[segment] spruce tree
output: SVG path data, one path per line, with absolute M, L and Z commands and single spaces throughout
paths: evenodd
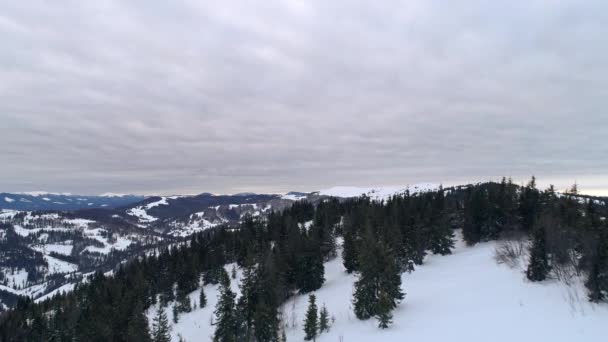
M 231 277 L 232 279 L 236 279 L 237 275 L 236 267 L 234 264 L 231 270 Z
M 174 303 L 173 308 L 172 306 L 173 321 L 174 323 L 178 323 L 179 321 L 180 310 L 179 307 L 179 303 Z
M 382 329 L 386 329 L 392 322 L 392 312 L 394 305 L 388 293 L 386 292 L 382 292 L 379 298 L 376 311 L 376 317 L 379 323 L 379 327 Z
M 256 270 L 256 288 L 257 300 L 255 304 L 255 312 L 253 316 L 254 335 L 257 341 L 277 341 L 279 337 L 280 323 L 278 310 L 279 304 L 279 295 L 282 283 L 276 272 L 276 266 L 273 254 L 270 253 L 265 256 L 265 261 L 258 266 Z
M 464 207 L 464 222 L 462 231 L 465 242 L 470 246 L 474 245 L 482 240 L 482 232 L 487 221 L 487 210 L 486 208 L 488 201 L 485 189 L 477 188 L 469 188 L 466 193 Z
M 226 272 L 226 276 L 221 277 L 222 281 L 221 282 L 220 295 L 214 312 L 215 318 L 214 326 L 216 326 L 213 339 L 214 342 L 237 342 L 237 324 L 235 308 L 235 299 L 236 295 L 232 291 L 230 287 L 230 280 Z
M 539 213 L 539 207 L 540 193 L 536 187 L 536 180 L 534 176 L 533 176 L 527 185 L 522 190 L 520 195 L 519 212 L 521 218 L 521 222 L 522 228 L 526 231 L 530 231 L 534 226 L 536 222 L 537 217 Z
M 319 333 L 321 333 L 329 331 L 330 326 L 329 325 L 329 314 L 325 304 L 324 303 L 320 311 L 319 318 Z
M 257 282 L 256 271 L 253 258 L 249 256 L 243 265 L 241 282 L 239 286 L 240 287 L 241 295 L 238 300 L 237 305 L 237 313 L 239 320 L 239 322 L 242 326 L 243 339 L 247 341 L 251 339 L 253 335 L 253 320 L 256 309 L 257 297 L 258 293 L 256 290 Z
M 302 294 L 314 291 L 320 288 L 325 281 L 324 274 L 324 270 L 323 257 L 318 244 L 312 240 L 307 240 L 305 250 L 301 253 L 297 278 L 297 286 Z
M 156 315 L 153 322 L 152 337 L 153 342 L 170 342 L 171 340 L 170 332 L 170 328 L 167 316 L 163 306 L 160 305 Z
M 369 319 L 375 315 L 376 297 L 378 290 L 378 283 L 377 279 L 379 268 L 376 250 L 373 245 L 367 245 L 373 241 L 369 236 L 365 239 L 364 244 L 368 247 L 362 249 L 359 255 L 359 266 L 360 264 L 359 276 L 354 285 L 355 289 L 353 296 L 354 311 L 357 318 L 361 320 Z
M 543 225 L 539 225 L 534 232 L 532 244 L 530 250 L 530 259 L 526 274 L 528 279 L 532 281 L 542 281 L 546 279 L 550 270 L 550 268 L 546 248 L 545 230 Z
M 207 301 L 203 286 L 200 290 L 199 301 L 199 306 L 201 309 L 205 307 L 207 305 Z
M 361 270 L 359 278 L 355 283 L 355 289 L 353 301 L 355 314 L 359 319 L 363 320 L 375 317 L 382 321 L 382 325 L 388 325 L 390 322 L 390 313 L 404 297 L 401 287 L 401 277 L 399 269 L 395 259 L 387 245 L 380 241 L 374 241 L 372 237 L 367 237 L 366 241 L 367 247 L 362 255 L 361 262 Z
M 356 243 L 353 234 L 349 231 L 344 232 L 342 256 L 343 258 L 343 264 L 345 268 L 347 273 L 351 273 L 358 270 L 358 264 L 356 250 Z
M 176 301 L 177 312 L 180 313 L 186 312 L 191 312 L 192 310 L 192 305 L 190 300 L 189 295 L 182 290 L 178 289 L 177 294 Z
M 148 342 L 152 341 L 148 329 L 148 320 L 143 309 L 143 306 L 139 303 L 137 303 L 134 308 L 133 312 L 127 326 L 126 337 L 126 341 L 137 341 Z
M 431 211 L 429 215 L 430 217 L 430 221 L 429 225 L 431 230 L 431 235 L 430 248 L 433 253 L 443 255 L 451 254 L 451 251 L 454 247 L 454 234 L 452 228 L 451 228 L 445 212 L 445 196 L 441 187 L 440 190 L 434 195 Z
M 304 340 L 309 341 L 311 340 L 315 341 L 318 334 L 319 327 L 317 306 L 316 305 L 316 297 L 313 293 L 309 297 L 309 305 L 306 314 L 304 325 L 304 329 L 305 335 Z
M 595 254 L 592 261 L 591 269 L 589 273 L 585 284 L 589 291 L 589 300 L 593 302 L 599 302 L 608 300 L 608 231 L 606 231 L 607 227 L 603 227 L 604 229 L 600 236 Z

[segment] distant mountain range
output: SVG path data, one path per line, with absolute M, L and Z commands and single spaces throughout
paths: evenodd
M 4 192 L 0 194 L 0 209 L 4 209 L 25 211 L 46 210 L 72 211 L 81 209 L 94 208 L 114 208 L 127 205 L 144 200 L 146 196 L 132 195 L 118 195 L 112 194 L 97 196 L 88 196 L 67 194 L 38 192 L 24 193 L 6 193 Z
M 66 193 L 52 193 L 39 191 L 35 192 L 12 193 L 4 192 L 0 193 L 0 209 L 27 211 L 72 211 L 84 209 L 111 209 L 128 206 L 144 201 L 152 202 L 162 197 L 154 196 L 131 195 L 108 193 L 96 196 L 76 195 Z M 436 189 L 438 185 L 430 183 L 422 183 L 409 186 L 375 187 L 362 187 L 340 186 L 313 192 L 292 192 L 282 195 L 271 194 L 241 193 L 230 195 L 216 195 L 209 193 L 202 193 L 198 195 L 178 196 L 167 196 L 163 197 L 173 201 L 180 199 L 178 207 L 182 206 L 182 213 L 192 206 L 203 206 L 212 202 L 221 202 L 225 200 L 242 203 L 244 198 L 250 198 L 244 201 L 255 201 L 262 198 L 270 199 L 271 198 L 289 200 L 293 201 L 313 196 L 329 196 L 346 198 L 351 197 L 356 197 L 365 195 L 375 200 L 385 200 L 396 194 L 403 194 L 407 189 L 412 193 Z M 173 212 L 175 209 L 173 205 L 169 211 Z

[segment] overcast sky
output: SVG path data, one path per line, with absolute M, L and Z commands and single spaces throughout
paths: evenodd
M 402 185 L 425 181 L 450 184 L 512 176 L 518 183 L 535 173 L 543 186 L 554 182 L 560 189 L 576 181 L 586 193 L 608 193 L 608 1 L 429 1 L 316 0 L 288 1 L 149 1 L 0 1 L 0 192 L 41 190 L 91 194 L 106 192 L 171 193 L 314 190 L 337 185 Z

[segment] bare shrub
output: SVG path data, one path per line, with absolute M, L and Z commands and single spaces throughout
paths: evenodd
M 503 240 L 498 243 L 495 249 L 495 253 L 494 257 L 497 263 L 502 264 L 506 264 L 508 267 L 513 268 L 520 267 L 525 262 L 525 258 L 527 253 L 527 242 L 523 239 L 510 239 L 508 240 Z

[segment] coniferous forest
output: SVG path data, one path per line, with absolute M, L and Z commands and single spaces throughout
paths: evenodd
M 283 211 L 270 214 L 267 219 L 248 218 L 236 227 L 221 227 L 199 233 L 182 242 L 147 253 L 117 267 L 111 276 L 96 273 L 70 293 L 56 296 L 41 303 L 20 297 L 15 308 L 0 315 L 0 341 L 169 341 L 169 320 L 179 320 L 180 314 L 193 310 L 188 294 L 198 290 L 201 307 L 207 303 L 202 284 L 219 284 L 220 296 L 215 310 L 214 341 L 281 341 L 285 340 L 280 307 L 285 301 L 296 294 L 310 294 L 310 305 L 305 326 L 307 338 L 311 340 L 329 328 L 327 317 L 332 308 L 323 306 L 319 315 L 313 292 L 323 286 L 325 279 L 324 262 L 337 257 L 337 249 L 341 247 L 344 270 L 357 276 L 352 300 L 354 315 L 361 320 L 374 319 L 380 329 L 391 328 L 393 310 L 402 302 L 408 300 L 407 283 L 402 283 L 401 273 L 415 271 L 429 253 L 449 255 L 455 243 L 455 230 L 461 230 L 464 241 L 469 245 L 496 239 L 529 239 L 526 275 L 531 282 L 560 277 L 568 271 L 584 277 L 590 302 L 608 301 L 608 209 L 604 199 L 581 196 L 574 187 L 566 193 L 557 193 L 553 188 L 539 190 L 533 177 L 527 185 L 519 186 L 507 180 L 455 187 L 414 194 L 406 193 L 378 203 L 365 197 L 345 200 L 330 198 L 315 204 L 302 201 Z M 236 277 L 225 270 L 224 265 L 234 261 L 244 275 L 238 285 L 242 294 L 238 297 L 229 287 Z M 151 323 L 145 313 L 153 304 L 161 307 Z M 168 302 L 177 302 L 170 310 Z

